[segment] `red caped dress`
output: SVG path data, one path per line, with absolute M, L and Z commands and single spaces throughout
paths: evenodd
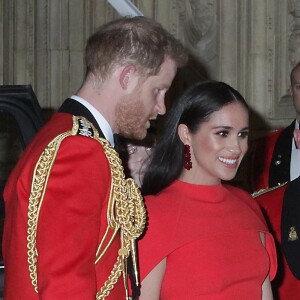
M 262 214 L 256 202 L 244 191 L 228 185 L 203 186 L 189 184 L 178 180 L 157 195 L 153 196 L 146 196 L 146 204 L 149 216 L 149 224 L 145 235 L 139 242 L 139 259 L 141 282 L 162 259 L 166 258 L 167 263 L 166 270 L 162 284 L 160 300 L 190 299 L 221 300 L 253 300 L 262 298 L 262 284 L 269 272 L 271 280 L 275 275 L 277 266 L 275 245 L 272 236 L 268 231 Z M 262 244 L 259 232 L 264 232 L 266 237 L 266 247 Z

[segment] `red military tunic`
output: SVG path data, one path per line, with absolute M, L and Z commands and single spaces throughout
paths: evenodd
M 252 192 L 267 188 L 269 185 L 269 174 L 273 153 L 276 142 L 283 129 L 279 129 L 270 133 L 267 135 L 254 140 L 250 146 L 249 153 L 250 164 L 249 171 L 250 171 L 249 178 L 250 182 L 249 184 Z
M 48 180 L 43 202 L 40 210 L 36 238 L 36 247 L 38 252 L 37 263 L 37 275 L 38 295 L 35 291 L 30 278 L 28 263 L 27 227 L 28 213 L 28 201 L 30 193 L 34 170 L 39 157 L 49 142 L 61 133 L 72 129 L 72 114 L 58 113 L 52 119 L 37 135 L 33 141 L 27 148 L 11 175 L 5 188 L 4 197 L 6 208 L 6 212 L 3 243 L 3 251 L 5 266 L 5 287 L 4 296 L 5 300 L 36 299 L 63 299 L 82 300 L 95 299 L 96 294 L 107 279 L 117 259 L 120 246 L 119 234 L 113 239 L 109 249 L 99 263 L 95 264 L 95 258 L 98 246 L 107 228 L 107 209 L 112 180 L 110 166 L 101 144 L 94 139 L 79 135 L 70 136 L 64 139 L 60 146 Z M 125 299 L 125 293 L 123 281 L 120 277 L 107 299 Z
M 256 199 L 264 212 L 270 228 L 271 233 L 272 232 L 277 243 L 278 267 L 278 271 L 276 276 L 272 283 L 274 294 L 276 296 L 281 300 L 299 300 L 300 294 L 300 281 L 293 274 L 288 264 L 282 248 L 282 239 L 281 234 L 282 224 L 282 213 L 284 194 L 288 185 L 284 184 L 276 188 L 271 189 L 256 196 Z

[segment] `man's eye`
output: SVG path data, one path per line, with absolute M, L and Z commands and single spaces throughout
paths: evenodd
M 157 95 L 158 95 L 160 91 L 161 90 L 157 88 L 155 89 L 154 90 L 154 94 Z

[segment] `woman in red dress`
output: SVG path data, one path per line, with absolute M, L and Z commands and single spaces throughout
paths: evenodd
M 273 238 L 268 231 L 264 218 L 257 204 L 247 192 L 222 182 L 234 178 L 248 147 L 249 123 L 249 114 L 248 107 L 243 97 L 236 90 L 224 83 L 213 81 L 203 81 L 189 88 L 172 107 L 165 125 L 165 129 L 155 148 L 151 162 L 145 175 L 142 190 L 144 194 L 149 217 L 147 230 L 144 236 L 139 242 L 139 260 L 141 279 L 141 291 L 140 300 L 176 300 L 180 299 L 237 300 L 273 299 L 270 283 L 276 272 L 276 253 Z

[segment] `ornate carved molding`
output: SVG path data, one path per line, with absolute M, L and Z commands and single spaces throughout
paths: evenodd
M 276 127 L 287 124 L 295 117 L 289 90 L 289 72 L 300 56 L 300 0 L 252 0 L 133 0 L 134 4 L 147 16 L 157 20 L 174 35 L 183 41 L 193 54 L 209 71 L 211 77 L 229 83 L 240 91 L 260 118 L 254 121 L 258 129 L 268 125 Z M 32 84 L 42 107 L 57 108 L 63 100 L 77 89 L 84 74 L 83 53 L 86 39 L 96 28 L 105 22 L 119 16 L 106 0 L 38 0 L 0 0 L 1 16 L 0 27 L 1 31 L 0 38 L 2 53 L 0 57 L 0 65 L 3 72 L 0 77 L 1 84 Z M 190 72 L 185 78 L 195 80 Z
M 299 0 L 293 1 L 269 1 L 272 8 L 268 10 L 269 25 L 268 30 L 268 86 L 268 104 L 269 109 L 267 115 L 271 122 L 277 127 L 287 125 L 295 117 L 295 113 L 292 99 L 290 91 L 290 82 L 289 77 L 291 69 L 295 65 L 297 52 L 300 54 L 299 50 L 300 42 L 300 12 L 299 8 L 300 4 Z
M 217 36 L 219 28 L 217 16 L 217 8 L 216 4 L 214 0 L 185 0 L 185 7 L 184 34 L 183 39 L 186 45 L 194 56 L 200 61 L 204 63 L 210 70 L 212 72 L 217 66 L 216 64 L 218 55 L 217 46 Z

